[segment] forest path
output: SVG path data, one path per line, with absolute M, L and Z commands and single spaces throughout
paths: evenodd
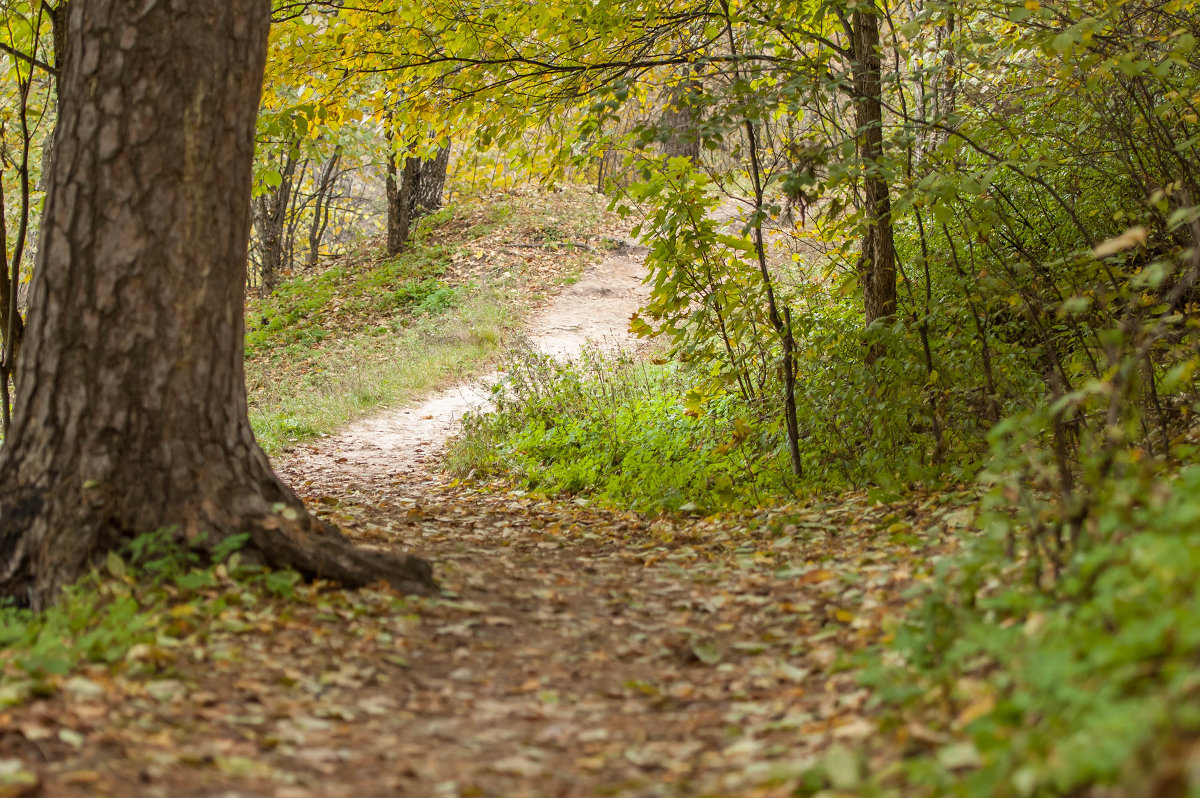
M 862 748 L 877 727 L 864 717 L 867 692 L 837 666 L 845 656 L 875 638 L 913 576 L 899 544 L 874 533 L 891 510 L 871 510 L 862 495 L 833 507 L 720 519 L 650 519 L 569 502 L 537 500 L 502 486 L 460 486 L 437 470 L 438 456 L 464 411 L 487 406 L 487 378 L 442 391 L 417 407 L 369 418 L 278 463 L 279 472 L 362 545 L 410 550 L 432 560 L 444 596 L 421 603 L 412 618 L 394 624 L 398 659 L 372 656 L 326 667 L 348 678 L 320 695 L 321 716 L 350 716 L 354 721 L 305 729 L 279 766 L 303 765 L 328 795 L 564 796 L 785 795 L 835 746 Z M 574 357 L 588 341 L 630 346 L 627 322 L 649 291 L 642 283 L 644 249 L 629 241 L 530 319 L 528 336 L 534 349 L 557 356 Z M 302 758 L 315 749 L 324 760 L 314 763 Z
M 45 697 L 0 712 L 0 763 L 22 763 L 39 773 L 41 796 L 271 796 L 275 798 L 470 798 L 581 798 L 595 796 L 792 796 L 799 788 L 848 790 L 895 759 L 900 743 L 928 746 L 941 738 L 899 730 L 885 735 L 851 664 L 854 653 L 884 637 L 914 581 L 927 578 L 936 549 L 915 544 L 909 529 L 962 526 L 970 519 L 935 495 L 882 506 L 856 493 L 835 502 L 723 516 L 646 518 L 576 502 L 538 499 L 502 485 L 460 485 L 431 467 L 448 431 L 428 405 L 361 423 L 277 465 L 312 507 L 364 546 L 413 551 L 432 561 L 443 593 L 434 598 L 404 598 L 378 590 L 342 591 L 327 585 L 300 585 L 284 598 L 228 580 L 202 590 L 206 604 L 180 603 L 152 645 L 134 647 L 119 668 L 100 663 L 63 681 Z M 533 321 L 533 336 L 543 347 L 575 352 L 588 336 L 612 339 L 636 306 L 640 257 L 623 251 L 592 268 Z M 431 400 L 452 412 L 480 394 L 462 390 Z
M 299 620 L 265 652 L 244 651 L 237 672 L 252 674 L 253 708 L 268 721 L 257 740 L 237 740 L 238 729 L 218 720 L 189 740 L 237 739 L 235 751 L 271 773 L 291 773 L 297 783 L 265 793 L 285 798 L 308 796 L 570 796 L 785 795 L 834 748 L 864 751 L 878 727 L 867 714 L 868 693 L 840 663 L 879 635 L 914 576 L 905 545 L 877 532 L 889 510 L 871 508 L 861 495 L 835 507 L 712 519 L 649 519 L 488 488 L 469 488 L 429 475 L 342 497 L 324 510 L 364 545 L 412 549 L 432 559 L 444 595 L 410 603 L 411 615 L 350 607 L 336 610 L 334 630 Z M 215 675 L 203 692 L 217 696 L 229 676 Z M 222 716 L 248 714 L 233 701 Z
M 423 479 L 431 466 L 435 466 L 448 439 L 455 433 L 464 413 L 487 407 L 495 374 L 479 379 L 463 382 L 431 395 L 416 406 L 393 409 L 361 419 L 333 436 L 297 446 L 291 453 L 276 459 L 274 468 L 291 484 L 301 489 L 319 473 L 323 484 L 330 482 L 329 472 L 336 472 L 341 490 L 354 490 L 361 486 L 383 484 L 397 478 Z M 532 315 L 525 329 L 530 345 L 537 351 L 565 359 L 578 355 L 588 340 L 616 347 L 631 347 L 635 340 L 628 330 L 629 320 L 649 295 L 649 288 L 643 283 L 645 247 L 628 238 L 601 261 L 586 267 L 579 280 L 567 287 Z
M 792 796 L 832 785 L 842 795 L 895 760 L 900 747 L 940 742 L 938 732 L 902 727 L 885 734 L 852 665 L 854 653 L 879 640 L 916 579 L 926 578 L 931 555 L 885 529 L 953 518 L 934 504 L 880 507 L 855 494 L 828 505 L 723 517 L 648 519 L 484 487 L 468 488 L 431 475 L 317 500 L 313 505 L 364 545 L 417 550 L 434 562 L 443 593 L 437 598 L 402 598 L 383 590 L 342 591 L 327 585 L 298 585 L 291 596 L 278 599 L 228 580 L 205 590 L 214 603 L 172 611 L 155 644 L 135 647 L 118 670 L 101 663 L 63 681 L 49 695 L 0 713 L 0 764 L 18 762 L 37 772 L 43 797 L 282 798 L 553 798 L 705 796 Z M 35 795 L 19 787 L 0 796 Z

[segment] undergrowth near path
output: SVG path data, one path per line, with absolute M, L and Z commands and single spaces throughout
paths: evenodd
M 546 495 L 562 494 L 646 513 L 665 511 L 702 512 L 776 504 L 795 495 L 796 486 L 787 476 L 784 441 L 762 411 L 728 397 L 707 403 L 702 413 L 691 398 L 692 377 L 675 362 L 640 362 L 632 354 L 589 347 L 577 358 L 563 362 L 518 346 L 503 358 L 493 411 L 467 417 L 462 434 L 452 444 L 446 456 L 447 468 L 457 476 L 476 479 L 498 475 L 527 490 Z
M 387 259 L 371 248 L 333 261 L 315 273 L 296 277 L 267 297 L 247 301 L 247 382 L 256 437 L 269 454 L 326 433 L 380 406 L 402 404 L 482 371 L 520 320 L 547 291 L 574 280 L 583 265 L 607 249 L 619 233 L 605 208 L 606 200 L 583 188 L 569 187 L 552 193 L 526 189 L 462 200 L 421 220 L 405 252 Z
M 1200 714 L 1195 664 L 1200 656 L 1199 470 L 1145 457 L 1141 450 L 1114 451 L 1106 439 L 1085 441 L 1070 494 L 1072 514 L 1064 513 L 1055 453 L 1030 444 L 1045 419 L 1014 418 L 993 430 L 991 458 L 972 492 L 944 484 L 903 486 L 901 504 L 923 494 L 961 504 L 948 525 L 896 514 L 876 532 L 925 550 L 934 539 L 946 541 L 933 568 L 902 595 L 892 595 L 897 611 L 870 646 L 844 646 L 840 666 L 858 670 L 857 685 L 869 693 L 878 732 L 904 755 L 872 769 L 861 742 L 830 763 L 839 794 L 902 796 L 1184 796 L 1200 784 Z M 693 393 L 699 376 L 680 363 L 647 364 L 590 350 L 574 361 L 560 362 L 518 350 L 506 360 L 494 412 L 470 418 L 446 461 L 459 478 L 586 504 L 664 514 L 664 519 L 718 511 L 716 530 L 735 522 L 728 511 L 794 502 L 793 488 L 825 499 L 819 518 L 828 523 L 860 499 L 823 488 L 819 480 L 792 482 L 779 426 L 755 414 L 753 405 L 728 394 L 699 403 Z M 897 498 L 895 487 L 870 489 L 856 512 L 868 518 Z M 1172 455 L 1183 465 L 1195 457 L 1195 430 L 1176 439 Z M 818 778 L 784 794 L 806 795 L 831 785 Z M 903 554 L 891 563 L 902 574 L 911 566 Z

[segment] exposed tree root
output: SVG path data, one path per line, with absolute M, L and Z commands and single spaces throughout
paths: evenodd
M 437 589 L 430 564 L 418 557 L 364 549 L 353 544 L 334 526 L 307 516 L 297 522 L 271 523 L 274 518 L 257 527 L 251 535 L 251 544 L 270 566 L 276 568 L 290 567 L 306 577 L 331 580 L 347 588 L 356 588 L 384 581 L 401 592 L 424 595 L 433 594 Z

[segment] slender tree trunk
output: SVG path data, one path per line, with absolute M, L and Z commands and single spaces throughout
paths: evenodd
M 408 232 L 409 205 L 406 194 L 402 199 L 402 190 L 406 187 L 403 177 L 403 170 L 398 169 L 396 156 L 392 153 L 389 157 L 387 169 L 386 186 L 387 212 L 387 227 L 386 252 L 390 257 L 399 253 L 407 242 Z M 407 158 L 404 164 L 407 168 Z
M 40 609 L 106 553 L 140 534 L 172 529 L 176 543 L 205 553 L 228 535 L 248 533 L 246 556 L 356 586 L 385 579 L 403 589 L 421 591 L 433 586 L 429 566 L 416 558 L 367 554 L 350 546 L 337 530 L 310 517 L 294 493 L 274 475 L 249 426 L 244 382 L 242 296 L 248 235 L 253 138 L 265 58 L 269 0 L 225 0 L 219 3 L 71 0 L 60 77 L 61 109 L 24 354 L 19 364 L 18 407 L 11 439 L 0 453 L 0 594 Z
M 666 155 L 673 157 L 683 157 L 688 159 L 694 164 L 698 164 L 700 156 L 700 141 L 695 129 L 695 117 L 696 111 L 689 102 L 688 94 L 696 92 L 698 88 L 698 82 L 693 79 L 685 79 L 667 91 L 665 106 L 660 118 L 660 124 L 665 135 L 663 150 Z
M 336 151 L 323 166 L 316 182 L 315 205 L 312 221 L 309 230 L 308 241 L 307 266 L 310 270 L 316 266 L 320 255 L 320 245 L 328 220 L 328 205 L 331 201 L 332 189 L 337 172 L 337 167 L 341 156 L 340 151 Z
M 18 65 L 17 94 L 17 111 L 21 136 L 20 158 L 17 164 L 20 196 L 19 213 L 13 250 L 0 279 L 0 335 L 4 341 L 0 356 L 0 425 L 6 438 L 10 435 L 13 409 L 10 403 L 10 381 L 14 377 L 26 324 L 19 306 L 22 263 L 28 251 L 27 236 L 33 211 L 31 204 L 30 149 L 33 137 L 29 122 L 29 95 L 35 76 L 33 67 L 29 67 L 28 77 L 22 80 Z M 57 6 L 43 5 L 37 14 L 48 13 L 51 24 L 55 60 L 60 52 L 62 23 L 67 6 L 66 0 L 62 0 Z M 37 190 L 44 190 L 44 175 L 53 159 L 52 140 L 43 144 L 42 171 Z M 0 218 L 0 262 L 4 262 L 9 252 L 7 222 Z M 4 215 L 4 198 L 0 196 L 0 216 Z M 51 77 L 57 98 L 57 74 Z M 32 55 L 37 55 L 36 45 Z
M 883 170 L 883 129 L 880 43 L 877 12 L 873 5 L 867 9 L 859 8 L 853 12 L 851 23 L 856 120 L 860 152 L 866 173 L 864 177 L 863 194 L 865 217 L 861 265 L 865 318 L 867 324 L 894 316 L 897 306 L 896 263 L 888 183 Z M 872 358 L 882 353 L 873 347 Z
M 25 246 L 30 214 L 30 193 L 28 168 L 29 152 L 28 126 L 26 119 L 28 96 L 22 93 L 19 98 L 24 140 L 19 171 L 19 181 L 21 189 L 20 215 L 12 259 L 5 262 L 9 250 L 3 191 L 0 187 L 0 261 L 6 268 L 0 270 L 0 334 L 3 344 L 0 354 L 0 404 L 1 427 L 5 436 L 11 432 L 11 413 L 9 383 L 15 371 L 25 330 L 25 321 L 20 311 L 19 302 L 21 262 L 24 258 Z
M 61 56 L 64 46 L 67 11 L 69 7 L 69 0 L 59 0 L 58 4 L 51 6 L 46 6 L 51 25 L 53 53 L 54 57 L 53 63 L 56 68 L 61 65 Z M 41 169 L 37 190 L 45 192 L 47 179 L 51 173 L 54 153 L 53 135 L 49 135 L 43 143 Z M 58 104 L 58 77 L 57 73 L 51 76 L 55 90 L 55 118 L 57 118 Z
M 307 203 L 307 198 L 302 204 L 300 188 L 304 182 L 304 178 L 310 164 L 310 160 L 306 159 L 300 165 L 298 176 L 293 170 L 289 189 L 290 199 L 286 213 L 280 276 L 295 264 L 295 245 L 298 231 L 301 225 L 303 211 Z
M 409 238 L 414 208 L 414 195 L 420 175 L 419 159 L 413 158 L 404 158 L 404 166 L 397 176 L 397 166 L 394 158 L 389 164 L 387 183 L 388 220 L 387 231 L 387 253 L 390 257 L 402 251 Z
M 410 236 L 412 222 L 414 218 L 415 196 L 418 190 L 420 175 L 420 160 L 412 157 L 405 159 L 404 166 L 401 176 L 401 184 L 397 193 L 397 211 L 396 226 L 402 245 L 407 243 Z
M 263 296 L 269 296 L 276 286 L 284 262 L 287 219 L 297 161 L 294 151 L 289 151 L 281 170 L 282 182 L 273 190 L 259 197 L 256 204 L 255 221 L 258 234 L 260 251 L 260 291 Z

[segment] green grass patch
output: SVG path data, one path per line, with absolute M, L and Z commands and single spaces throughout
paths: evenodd
M 444 209 L 420 220 L 409 247 L 396 256 L 379 258 L 365 252 L 338 261 L 325 271 L 284 282 L 269 297 L 250 299 L 247 303 L 246 356 L 270 356 L 293 344 L 315 345 L 331 337 L 362 332 L 402 328 L 418 317 L 442 312 L 455 304 L 459 293 L 441 279 L 449 267 L 457 245 L 445 243 L 446 229 L 455 226 L 455 209 Z M 478 236 L 468 228 L 466 237 Z
M 268 597 L 291 599 L 301 577 L 293 571 L 272 571 L 242 562 L 237 552 L 247 536 L 233 537 L 215 555 L 216 563 L 202 566 L 198 555 L 177 542 L 166 532 L 140 536 L 119 553 L 110 553 L 103 569 L 98 569 L 63 592 L 55 604 L 41 613 L 11 606 L 0 606 L 0 708 L 23 703 L 33 697 L 49 694 L 62 684 L 61 678 L 85 666 L 97 665 L 110 670 L 120 668 L 131 676 L 158 671 L 169 658 L 164 653 L 180 645 L 202 625 L 216 621 L 229 606 L 253 605 Z
M 540 493 L 594 496 L 605 504 L 646 512 L 671 511 L 705 511 L 762 504 L 780 496 L 791 496 L 781 467 L 782 441 L 769 422 L 754 421 L 746 405 L 728 397 L 709 401 L 701 412 L 688 405 L 689 377 L 677 366 L 639 363 L 624 355 L 608 355 L 589 348 L 579 359 L 563 363 L 522 349 L 510 353 L 503 366 L 504 379 L 497 387 L 496 412 L 467 417 L 462 435 L 451 444 L 445 463 L 459 477 L 499 475 Z
M 411 402 L 440 387 L 477 374 L 499 348 L 512 319 L 511 301 L 496 291 L 482 291 L 443 313 L 425 316 L 398 331 L 367 331 L 350 337 L 312 345 L 300 343 L 285 348 L 286 365 L 258 359 L 247 364 L 247 382 L 251 398 L 250 416 L 257 440 L 268 454 L 276 454 L 286 446 L 327 433 L 379 406 Z

